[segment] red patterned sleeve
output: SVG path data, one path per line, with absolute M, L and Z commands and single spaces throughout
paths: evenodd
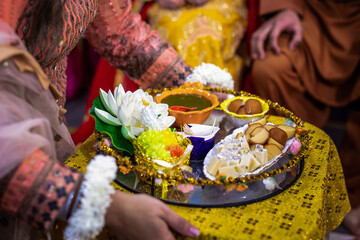
M 181 85 L 187 75 L 191 73 L 191 68 L 187 65 L 184 62 L 172 47 L 168 45 L 165 41 L 161 40 L 157 33 L 151 30 L 149 25 L 142 21 L 140 15 L 132 13 L 131 8 L 131 1 L 127 0 L 99 0 L 99 3 L 95 18 L 93 22 L 86 31 L 86 36 L 90 42 L 103 57 L 113 66 L 126 72 L 127 75 L 143 88 L 160 88 Z
M 16 170 L 11 173 L 0 182 L 6 185 L 5 190 L 2 194 L 1 203 L 1 210 L 6 212 L 11 215 L 25 220 L 35 227 L 41 230 L 48 230 L 60 213 L 64 212 L 71 201 L 71 196 L 80 184 L 82 179 L 82 175 L 74 170 L 61 164 L 57 161 L 53 160 L 41 150 L 37 150 L 26 157 Z

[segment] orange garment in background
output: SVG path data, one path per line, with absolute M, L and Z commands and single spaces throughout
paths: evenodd
M 326 1 L 310 0 L 294 0 L 284 1 L 280 0 L 268 1 L 264 0 L 260 2 L 260 14 L 263 15 L 274 13 L 282 9 L 292 9 L 301 15 L 303 30 L 303 40 L 294 52 L 287 48 L 287 41 L 284 39 L 280 40 L 280 44 L 282 44 L 281 55 L 293 67 L 300 82 L 302 94 L 308 94 L 312 101 L 318 104 L 317 110 L 309 111 L 297 100 L 291 97 L 292 93 L 291 89 L 281 89 L 282 85 L 277 87 L 285 94 L 280 94 L 285 97 L 286 101 L 279 96 L 270 93 L 273 100 L 280 100 L 280 102 L 285 104 L 292 110 L 300 114 L 303 119 L 323 128 L 327 120 L 330 110 L 330 106 L 335 107 L 343 107 L 354 101 L 360 97 L 360 34 L 356 34 L 360 29 L 360 0 L 337 1 L 331 0 Z M 267 51 L 267 58 L 263 61 L 255 61 L 253 74 L 266 74 L 260 66 L 269 66 L 270 63 L 274 69 L 268 71 L 276 71 L 280 67 L 275 63 L 276 59 L 271 57 L 271 51 Z M 267 95 L 267 88 L 263 85 L 269 80 L 258 77 L 255 82 L 256 91 Z M 280 81 L 275 83 L 280 85 L 283 81 Z M 299 87 L 291 85 L 291 87 Z M 313 114 L 316 114 L 316 119 Z
M 285 9 L 291 9 L 300 14 L 303 28 L 303 38 L 302 43 L 298 45 L 294 51 L 289 50 L 288 46 L 289 36 L 284 35 L 280 37 L 279 42 L 281 49 L 281 54 L 277 55 L 273 54 L 271 50 L 267 48 L 265 60 L 254 61 L 252 72 L 253 76 L 252 82 L 255 93 L 275 101 L 288 108 L 304 120 L 322 128 L 328 120 L 330 113 L 331 107 L 339 107 L 348 106 L 360 100 L 360 37 L 359 33 L 360 27 L 360 1 L 344 1 L 292 0 L 284 1 L 278 0 L 270 1 L 262 0 L 260 4 L 260 14 L 264 16 Z M 359 127 L 360 117 L 359 109 L 352 108 L 345 138 L 353 142 L 344 144 L 340 151 L 349 194 L 351 203 L 353 207 L 360 205 L 360 190 L 359 186 L 360 172 L 360 143 L 359 139 L 360 133 Z

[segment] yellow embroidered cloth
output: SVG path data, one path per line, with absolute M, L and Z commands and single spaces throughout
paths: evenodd
M 215 208 L 198 208 L 169 205 L 173 210 L 199 228 L 201 232 L 199 239 L 242 239 L 246 240 L 309 239 L 324 239 L 326 233 L 334 229 L 341 223 L 343 218 L 350 209 L 350 204 L 347 195 L 341 163 L 336 147 L 328 135 L 318 128 L 305 122 L 305 127 L 310 133 L 310 140 L 309 149 L 305 158 L 304 169 L 298 180 L 288 189 L 273 197 L 259 202 L 237 207 Z M 93 134 L 89 139 L 80 146 L 75 154 L 65 163 L 85 173 L 87 163 L 97 154 L 93 146 L 97 142 Z M 269 122 L 284 122 L 284 118 L 269 116 Z M 98 239 L 108 239 L 110 233 L 104 230 Z M 121 187 L 114 183 L 116 189 L 124 191 Z

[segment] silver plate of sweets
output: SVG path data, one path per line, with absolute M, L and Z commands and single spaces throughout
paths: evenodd
M 141 181 L 136 170 L 126 174 L 119 172 L 116 181 L 121 186 L 131 191 L 149 194 L 171 204 L 195 207 L 221 207 L 243 205 L 259 201 L 276 195 L 292 185 L 301 174 L 303 167 L 303 163 L 298 156 L 299 149 L 301 143 L 295 134 L 296 124 L 287 117 L 269 117 L 265 115 L 255 121 L 240 127 L 238 123 L 230 119 L 229 114 L 221 110 L 214 110 L 203 125 L 207 125 L 213 136 L 205 141 L 213 140 L 214 144 L 204 158 L 192 157 L 189 166 L 184 173 L 184 179 L 195 179 L 196 183 L 192 184 L 185 180 L 179 182 L 175 181 L 166 183 L 164 188 L 164 179 L 153 178 L 149 181 Z M 216 133 L 214 134 L 214 122 L 216 122 Z M 299 161 L 293 161 L 296 155 Z M 209 184 L 202 184 L 205 179 Z M 296 116 L 291 116 L 295 121 Z M 196 143 L 193 148 L 196 149 Z

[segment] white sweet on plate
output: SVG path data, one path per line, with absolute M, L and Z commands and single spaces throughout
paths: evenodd
M 248 171 L 246 172 L 251 172 L 260 167 L 261 165 L 261 164 L 256 158 L 253 154 L 252 152 L 249 152 L 245 154 L 241 157 L 240 165 L 244 166 L 244 168 Z
M 221 167 L 225 167 L 229 165 L 228 164 L 226 160 L 218 157 L 214 157 L 208 165 L 207 168 L 207 172 L 211 174 L 212 175 L 216 175 L 218 171 Z
M 245 133 L 248 125 L 244 126 L 234 130 L 233 133 L 227 136 L 214 146 L 214 148 L 210 150 L 204 160 L 204 167 L 203 169 L 205 176 L 211 180 L 215 180 L 217 175 L 224 175 L 227 177 L 240 177 L 249 174 L 256 174 L 268 167 L 278 159 L 281 154 L 273 157 L 272 159 L 268 159 L 268 150 L 261 144 L 252 145 L 250 149 Z M 287 141 L 281 153 L 283 154 L 287 151 L 293 140 L 293 138 Z

